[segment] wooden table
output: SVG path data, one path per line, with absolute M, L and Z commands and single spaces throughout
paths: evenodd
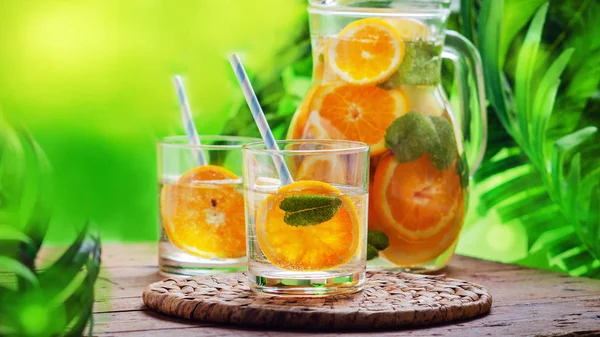
M 485 261 L 456 255 L 444 273 L 448 276 L 478 283 L 488 288 L 494 298 L 491 313 L 483 318 L 430 328 L 370 333 L 351 333 L 351 335 L 375 335 L 379 337 L 403 335 L 412 336 L 511 336 L 515 335 L 564 336 L 600 336 L 600 281 L 583 278 L 577 278 L 557 273 Z M 157 271 L 156 244 L 151 244 L 103 245 L 103 269 L 96 284 L 96 304 L 94 310 L 94 334 L 100 336 L 300 336 L 307 333 L 295 332 L 261 331 L 236 327 L 197 323 L 163 316 L 148 310 L 141 300 L 141 292 L 149 283 L 164 279 Z M 342 333 L 309 333 L 325 336 L 338 336 Z

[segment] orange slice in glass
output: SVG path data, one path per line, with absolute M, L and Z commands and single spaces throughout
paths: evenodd
M 408 99 L 401 89 L 385 90 L 372 85 L 368 87 L 349 85 L 326 85 L 318 88 L 313 95 L 309 110 L 319 112 L 317 120 L 320 127 L 327 133 L 327 138 L 359 141 L 369 144 L 371 148 L 372 157 L 386 151 L 384 139 L 385 131 L 394 120 L 408 112 L 410 108 Z
M 245 256 L 245 227 L 244 200 L 243 196 L 238 190 L 239 179 L 237 175 L 219 166 L 206 165 L 191 169 L 183 175 L 175 185 L 165 185 L 161 192 L 161 216 L 165 230 L 170 241 L 179 248 L 189 253 L 206 258 L 216 257 L 221 258 L 239 258 Z
M 404 43 L 394 27 L 383 19 L 375 18 L 368 18 L 355 21 L 346 26 L 328 45 L 326 54 L 327 63 L 338 76 L 349 83 L 362 85 L 382 82 L 398 69 L 405 55 L 405 48 Z
M 288 270 L 301 271 L 317 271 L 330 269 L 347 263 L 357 252 L 360 232 L 358 217 L 354 206 L 350 198 L 341 195 L 341 191 L 330 185 L 322 182 L 305 180 L 307 181 L 298 181 L 280 188 L 277 193 L 266 198 L 261 205 L 256 215 L 256 233 L 259 245 L 266 258 L 277 267 Z M 282 200 L 291 195 L 300 195 L 302 194 L 312 194 L 338 196 L 342 201 L 342 205 L 334 217 L 327 221 L 316 225 L 295 227 L 287 224 L 283 221 L 285 213 L 279 206 Z
M 436 257 L 447 249 L 455 240 L 461 227 L 464 214 L 464 194 L 460 183 L 460 179 L 455 169 L 440 171 L 434 168 L 427 153 L 415 161 L 407 163 L 398 163 L 391 153 L 381 160 L 376 172 L 372 189 L 374 209 L 381 226 L 390 239 L 390 247 L 383 252 L 385 257 L 391 261 L 402 265 L 426 262 Z

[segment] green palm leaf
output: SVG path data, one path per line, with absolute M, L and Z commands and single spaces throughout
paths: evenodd
M 600 48 L 600 40 L 583 28 L 600 19 L 600 9 L 589 10 L 588 2 L 568 1 L 557 7 L 543 1 L 488 0 L 483 2 L 477 18 L 471 9 L 462 8 L 462 19 L 471 23 L 462 28 L 468 30 L 476 23 L 479 46 L 484 64 L 488 96 L 503 129 L 490 129 L 490 138 L 501 139 L 492 156 L 488 156 L 475 178 L 479 184 L 476 188 L 482 199 L 477 209 L 480 217 L 494 210 L 505 224 L 517 220 L 527 231 L 529 256 L 520 263 L 535 265 L 544 260 L 546 267 L 563 270 L 575 275 L 598 275 L 600 266 L 600 216 L 600 171 L 598 157 L 599 151 L 596 119 L 587 117 L 586 111 L 598 91 L 598 81 L 583 80 L 581 72 L 600 73 L 600 57 L 581 57 L 591 49 Z M 581 20 L 574 34 L 565 34 L 567 27 L 572 27 L 585 10 L 589 12 L 586 20 Z M 525 35 L 518 31 L 531 21 Z M 507 140 L 497 133 L 510 135 L 512 142 Z M 545 23 L 548 15 L 552 16 L 551 24 Z
M 0 116 L 0 221 L 0 269 L 3 277 L 0 281 L 0 334 L 8 336 L 62 336 L 81 335 L 85 327 L 90 321 L 94 296 L 94 284 L 100 268 L 100 242 L 98 237 L 90 232 L 86 226 L 76 240 L 59 259 L 46 268 L 38 270 L 35 261 L 43 242 L 49 224 L 52 206 L 51 188 L 48 183 L 51 170 L 46 156 L 36 143 L 25 131 L 12 129 Z M 10 280 L 16 278 L 16 283 Z
M 276 138 L 281 140 L 287 132 L 293 114 L 309 89 L 311 84 L 312 62 L 310 37 L 308 27 L 307 17 L 298 24 L 298 35 L 289 40 L 289 44 L 278 53 L 277 62 L 269 65 L 268 69 L 259 70 L 247 69 L 252 83 L 267 120 Z M 235 107 L 221 134 L 261 137 L 246 103 L 240 94 Z

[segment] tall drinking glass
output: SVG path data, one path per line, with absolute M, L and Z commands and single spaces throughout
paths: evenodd
M 161 272 L 169 274 L 194 275 L 238 270 L 246 266 L 246 246 L 244 212 L 244 201 L 242 189 L 242 145 L 258 139 L 227 136 L 200 136 L 201 146 L 191 146 L 185 136 L 163 138 L 158 144 L 159 216 L 160 235 L 159 244 L 159 267 Z M 206 165 L 198 165 L 199 152 L 204 154 Z
M 320 295 L 355 292 L 360 290 L 365 280 L 368 194 L 369 147 L 364 143 L 348 141 L 320 140 L 303 140 L 299 141 L 278 141 L 280 151 L 268 150 L 262 142 L 244 145 L 244 190 L 246 198 L 246 213 L 248 248 L 248 272 L 252 288 L 260 292 L 297 295 Z M 293 182 L 282 186 L 274 156 L 282 158 L 290 171 Z

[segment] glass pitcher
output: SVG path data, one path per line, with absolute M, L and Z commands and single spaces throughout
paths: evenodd
M 313 54 L 313 85 L 293 117 L 287 139 L 346 139 L 364 142 L 370 145 L 369 229 L 370 257 L 378 257 L 369 264 L 375 268 L 397 268 L 413 272 L 437 270 L 445 266 L 453 254 L 466 212 L 469 174 L 476 170 L 484 155 L 487 129 L 481 60 L 474 46 L 457 32 L 445 30 L 450 11 L 450 0 L 310 0 L 308 7 Z M 322 181 L 339 185 L 354 169 L 344 163 L 325 161 L 309 163 L 312 176 L 319 174 Z M 459 114 L 454 113 L 441 86 L 441 58 L 452 59 L 454 65 L 459 104 Z

